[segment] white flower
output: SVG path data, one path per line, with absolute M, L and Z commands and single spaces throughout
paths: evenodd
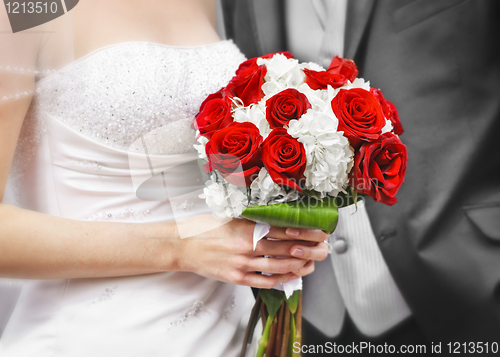
M 207 181 L 203 193 L 198 197 L 205 199 L 207 204 L 213 211 L 213 216 L 220 219 L 227 218 L 232 218 L 240 216 L 243 211 L 246 207 L 248 203 L 247 197 L 238 187 L 227 182 L 223 179 L 220 179 L 220 182 L 215 182 L 211 180 Z
M 327 90 L 314 90 L 312 89 L 305 83 L 298 87 L 298 91 L 304 94 L 307 98 L 311 105 L 313 110 L 321 112 L 325 111 L 326 107 L 331 107 L 330 103 L 328 100 L 328 94 Z
M 265 95 L 266 100 L 267 99 L 280 92 L 288 88 L 289 88 L 286 83 L 279 82 L 273 79 L 269 79 L 261 87 Z
M 354 154 L 348 140 L 344 137 L 342 132 L 337 132 L 338 121 L 323 113 L 310 110 L 299 119 L 290 121 L 288 131 L 289 134 L 303 144 L 306 152 L 307 164 L 304 175 L 306 179 L 306 188 L 320 192 L 323 198 L 326 194 L 335 196 L 342 191 L 342 187 L 348 183 L 348 175 L 353 165 L 353 158 Z
M 260 103 L 248 106 L 249 107 L 241 107 L 236 109 L 233 116 L 235 122 L 249 122 L 254 124 L 259 130 L 264 139 L 268 136 L 271 131 L 269 124 L 266 118 L 265 107 L 265 101 L 261 101 Z
M 335 89 L 332 86 L 328 85 L 327 88 L 327 101 L 329 105 L 333 99 L 338 93 L 341 90 L 339 89 L 344 89 L 347 87 L 345 86 Z
M 241 98 L 235 96 L 231 99 L 232 105 L 233 110 L 235 110 L 244 107 L 244 103 Z
M 201 159 L 207 159 L 207 157 L 205 147 L 209 140 L 205 137 L 204 136 L 200 136 L 197 140 L 197 142 L 200 144 L 195 144 L 193 145 L 194 147 L 198 152 L 198 157 Z M 198 132 L 197 130 L 196 135 L 199 135 L 199 131 Z
M 304 82 L 305 76 L 299 65 L 298 59 L 289 59 L 285 56 L 281 54 L 277 54 L 269 59 L 264 59 L 260 58 L 256 61 L 258 65 L 265 65 L 267 69 L 266 75 L 264 78 L 265 82 L 262 86 L 262 89 L 265 95 L 269 97 L 287 88 L 296 88 Z
M 269 174 L 265 168 L 262 168 L 259 173 L 258 177 L 253 181 L 250 187 L 251 191 L 251 197 L 252 205 L 265 205 L 274 203 L 294 201 L 294 200 L 298 199 L 298 191 L 293 190 L 288 193 L 280 186 L 274 182 Z
M 350 80 L 346 85 L 338 89 L 347 89 L 360 88 L 369 91 L 370 89 L 370 82 L 368 81 L 366 81 L 362 78 L 356 78 L 351 84 Z
M 392 132 L 393 130 L 393 126 L 391 121 L 387 119 L 386 120 L 386 124 L 382 129 L 381 135 L 382 134 L 389 132 Z
M 265 168 L 262 168 L 259 173 L 258 177 L 250 184 L 252 201 L 256 201 L 258 205 L 265 205 L 274 197 L 276 197 L 282 193 L 282 188 L 274 182 Z
M 313 62 L 309 62 L 307 63 L 302 63 L 299 65 L 301 69 L 307 69 L 319 72 L 324 71 L 326 70 L 321 66 Z

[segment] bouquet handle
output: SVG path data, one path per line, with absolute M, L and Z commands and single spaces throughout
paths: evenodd
M 294 303 L 291 299 L 287 300 L 284 296 L 283 292 L 273 292 L 273 294 L 282 294 L 283 298 L 278 309 L 274 308 L 275 312 L 267 310 L 266 304 L 260 295 L 269 290 L 260 289 L 254 306 L 251 313 L 250 320 L 245 335 L 244 343 L 239 357 L 246 357 L 247 347 L 253 338 L 253 331 L 260 316 L 264 327 L 264 331 L 258 345 L 257 357 L 301 357 L 300 352 L 294 352 L 293 346 L 297 343 L 301 344 L 302 334 L 302 291 L 296 291 L 297 298 Z

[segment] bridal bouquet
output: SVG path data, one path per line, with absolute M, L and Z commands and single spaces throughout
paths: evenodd
M 333 233 L 338 219 L 338 208 L 356 202 L 356 193 L 368 195 L 376 201 L 391 205 L 397 202 L 395 195 L 403 183 L 407 160 L 407 149 L 397 136 L 403 132 L 396 109 L 393 104 L 385 99 L 380 90 L 370 87 L 369 82 L 357 77 L 358 71 L 353 61 L 335 57 L 327 70 L 314 63 L 300 63 L 288 53 L 278 53 L 250 59 L 242 63 L 227 86 L 208 96 L 201 106 L 195 120 L 198 138 L 196 148 L 210 178 L 202 196 L 218 218 L 232 218 L 243 217 L 258 222 L 254 234 L 254 245 L 268 233 L 270 226 L 320 229 L 327 233 Z M 264 323 L 263 335 L 259 344 L 258 356 L 286 356 L 292 354 L 293 343 L 300 342 L 301 328 L 300 280 L 267 290 L 260 289 L 250 324 L 250 336 L 260 313 Z

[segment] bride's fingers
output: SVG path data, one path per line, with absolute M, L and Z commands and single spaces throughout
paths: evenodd
M 309 261 L 300 269 L 298 271 L 294 271 L 293 273 L 299 276 L 303 276 L 308 275 L 314 272 L 314 261 L 310 260 L 312 261 Z
M 246 285 L 258 288 L 265 289 L 270 289 L 279 284 L 281 284 L 300 277 L 292 273 L 285 274 L 281 275 L 280 274 L 268 276 L 266 275 L 254 273 L 247 273 L 240 285 Z
M 303 241 L 299 243 L 297 241 L 291 240 L 286 241 L 284 240 L 280 240 L 276 241 L 272 240 L 262 239 L 258 243 L 254 252 L 254 256 L 264 256 L 262 255 L 271 256 L 277 256 L 290 257 L 293 245 L 299 247 L 306 246 L 314 246 L 318 243 L 312 242 Z
M 290 240 L 290 239 L 311 241 L 316 242 L 321 242 L 325 241 L 328 237 L 328 235 L 320 230 L 289 228 L 271 227 L 270 232 L 266 236 L 267 238 L 282 239 Z
M 281 239 L 286 239 L 284 240 L 290 239 L 286 233 L 286 229 L 288 228 L 275 227 L 271 227 L 269 233 L 265 236 L 266 238 Z
M 305 260 L 293 258 L 286 258 L 282 259 L 276 258 L 270 258 L 258 257 L 250 260 L 246 267 L 250 271 L 255 271 L 268 273 L 273 274 L 286 274 L 294 271 L 298 271 L 303 268 L 307 261 Z
M 321 261 L 325 259 L 328 255 L 328 245 L 324 242 L 316 243 L 315 246 L 301 245 L 295 245 L 291 247 L 290 251 L 290 255 L 297 258 L 309 260 Z
M 287 228 L 285 232 L 289 239 L 294 239 L 310 241 L 318 242 L 322 242 L 328 239 L 329 235 L 320 230 L 305 229 Z

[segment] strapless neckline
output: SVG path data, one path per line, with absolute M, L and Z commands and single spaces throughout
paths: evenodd
M 215 47 L 227 44 L 234 44 L 232 40 L 223 40 L 215 42 L 206 44 L 191 46 L 184 46 L 170 45 L 157 42 L 147 41 L 125 41 L 112 44 L 104 46 L 92 51 L 77 59 L 65 65 L 58 69 L 53 71 L 47 76 L 43 77 L 36 81 L 36 85 L 39 85 L 54 76 L 69 69 L 74 66 L 89 59 L 98 54 L 105 51 L 119 47 L 133 45 L 133 44 L 160 47 L 167 49 L 173 49 L 177 50 L 190 51 L 197 50 L 205 48 Z
M 196 46 L 175 46 L 152 42 L 136 41 L 121 42 L 100 48 L 63 67 L 38 81 L 36 85 L 36 94 L 33 109 L 50 113 L 77 131 L 102 143 L 125 151 L 139 137 L 160 127 L 170 126 L 167 130 L 170 134 L 160 142 L 156 154 L 173 154 L 184 153 L 193 149 L 195 134 L 191 127 L 191 123 L 201 103 L 207 95 L 216 91 L 223 85 L 227 84 L 244 57 L 231 40 L 225 40 L 215 43 Z M 161 142 L 169 142 L 168 149 Z

